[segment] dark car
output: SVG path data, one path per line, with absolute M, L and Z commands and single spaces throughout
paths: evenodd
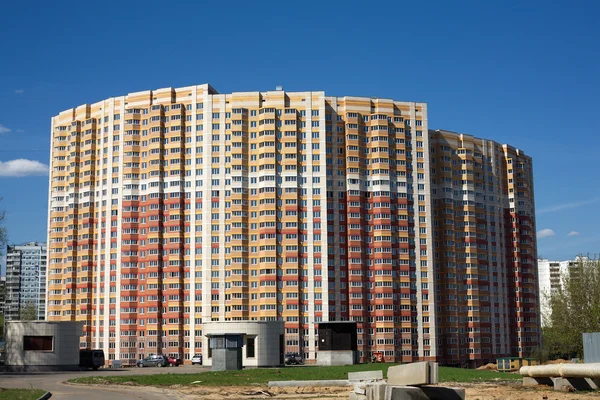
M 105 356 L 103 350 L 99 349 L 95 350 L 89 349 L 80 349 L 80 357 L 79 366 L 83 368 L 90 368 L 96 370 L 104 366 L 105 362 Z
M 144 359 L 136 361 L 136 366 L 141 368 L 142 367 L 165 367 L 169 365 L 170 365 L 168 357 L 167 357 L 163 355 L 152 355 Z
M 183 364 L 183 360 L 181 358 L 177 358 L 170 356 L 168 357 L 169 365 L 172 367 L 176 367 L 182 364 Z
M 285 356 L 285 365 L 289 365 L 293 364 L 298 365 L 303 363 L 303 359 L 301 355 L 298 353 L 286 353 Z

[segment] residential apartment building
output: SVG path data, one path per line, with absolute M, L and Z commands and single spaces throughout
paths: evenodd
M 387 361 L 435 360 L 455 364 L 479 364 L 498 355 L 524 355 L 538 344 L 524 333 L 535 326 L 535 230 L 531 160 L 518 150 L 483 139 L 441 131 L 428 131 L 427 104 L 372 98 L 326 96 L 324 92 L 255 92 L 219 94 L 209 84 L 182 88 L 139 92 L 67 110 L 53 118 L 49 207 L 50 270 L 48 277 L 48 320 L 84 320 L 86 329 L 81 346 L 105 348 L 110 358 L 131 362 L 150 353 L 182 354 L 186 360 L 201 351 L 203 321 L 280 320 L 286 321 L 286 351 L 301 351 L 310 363 L 318 353 L 317 325 L 322 321 L 357 321 L 360 359 L 367 360 L 374 351 L 382 351 Z
M 563 261 L 554 261 L 543 258 L 538 259 L 539 291 L 541 315 L 541 323 L 543 327 L 550 313 L 548 297 L 559 290 L 562 286 L 564 277 L 570 274 L 570 271 L 581 263 L 589 262 L 589 258 L 585 256 L 577 256 L 575 259 Z
M 0 277 L 0 315 L 5 315 L 6 294 L 6 278 L 7 277 L 4 276 Z
M 435 264 L 438 281 L 436 286 L 440 307 L 438 311 L 441 339 L 446 353 L 444 358 L 462 362 L 461 350 L 466 349 L 467 354 L 525 356 L 534 352 L 540 339 L 536 260 L 537 255 L 532 163 L 531 158 L 518 149 L 489 140 L 446 131 L 433 131 L 430 142 Z
M 23 311 L 27 309 L 28 317 L 32 317 L 38 320 L 44 320 L 46 312 L 46 285 L 47 247 L 45 243 L 31 242 L 21 245 L 7 245 L 6 268 L 5 301 L 5 320 L 17 320 L 24 318 Z

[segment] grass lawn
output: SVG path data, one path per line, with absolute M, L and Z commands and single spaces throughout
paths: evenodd
M 45 392 L 44 390 L 36 389 L 10 389 L 0 388 L 0 400 L 36 400 L 42 396 Z
M 168 373 L 152 375 L 132 376 L 98 376 L 73 379 L 68 382 L 91 384 L 104 384 L 129 382 L 140 385 L 166 386 L 171 385 L 191 385 L 195 381 L 202 381 L 192 385 L 209 386 L 265 385 L 268 381 L 283 380 L 313 380 L 347 379 L 347 372 L 353 372 L 375 370 L 382 369 L 386 377 L 387 369 L 395 364 L 358 364 L 360 365 L 336 366 L 327 367 L 315 366 L 275 368 L 248 369 L 236 371 L 203 372 L 195 374 L 178 374 Z M 522 377 L 518 374 L 500 373 L 494 371 L 439 367 L 439 381 L 444 382 L 478 382 L 498 380 L 518 380 Z

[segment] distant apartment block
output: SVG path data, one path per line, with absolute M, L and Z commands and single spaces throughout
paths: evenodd
M 549 307 L 548 296 L 557 292 L 563 285 L 563 280 L 566 275 L 570 274 L 571 269 L 577 266 L 582 262 L 586 262 L 590 258 L 583 256 L 577 256 L 576 259 L 563 261 L 554 261 L 547 259 L 538 259 L 539 294 L 540 298 L 541 320 L 542 326 L 546 323 L 545 319 L 549 316 L 550 309 Z
M 46 281 L 47 251 L 45 243 L 30 242 L 23 245 L 10 245 L 7 247 L 6 266 L 6 287 L 5 316 L 6 320 L 18 320 L 23 318 L 22 313 L 23 309 L 36 310 L 32 314 L 38 320 L 44 320 L 46 309 Z
M 5 316 L 6 300 L 6 278 L 7 277 L 4 276 L 0 277 L 0 315 Z M 5 327 L 0 327 L 1 330 L 5 329 L 3 328 Z
M 318 324 L 323 321 L 355 321 L 358 325 L 358 353 L 363 362 L 379 351 L 387 362 L 428 360 L 457 365 L 479 365 L 498 356 L 527 356 L 537 348 L 539 332 L 532 158 L 510 146 L 454 132 L 428 130 L 427 104 L 376 98 L 327 96 L 324 92 L 286 92 L 282 90 L 220 94 L 209 85 L 139 92 L 69 109 L 52 118 L 49 235 L 48 316 L 49 320 L 76 320 L 85 322 L 81 346 L 103 348 L 110 358 L 132 363 L 150 353 L 181 355 L 186 360 L 203 351 L 203 321 L 281 320 L 285 322 L 285 352 L 299 352 L 312 363 L 318 355 Z

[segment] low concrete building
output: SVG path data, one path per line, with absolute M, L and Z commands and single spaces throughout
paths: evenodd
M 317 356 L 317 365 L 325 366 L 340 365 L 350 365 L 358 362 L 357 343 L 357 323 L 350 321 L 339 321 L 337 322 L 320 322 L 318 330 L 319 340 Z
M 6 321 L 6 369 L 14 371 L 30 371 L 78 369 L 79 359 L 79 339 L 83 332 L 83 322 L 73 321 Z
M 243 339 L 242 354 L 242 365 L 245 367 L 257 367 L 280 366 L 284 364 L 284 321 L 226 321 L 222 322 L 208 322 L 203 324 L 203 329 L 202 348 L 204 349 L 203 356 L 203 365 L 212 366 L 213 361 L 211 349 L 209 345 L 209 337 L 222 336 L 226 334 L 237 334 L 242 335 Z

